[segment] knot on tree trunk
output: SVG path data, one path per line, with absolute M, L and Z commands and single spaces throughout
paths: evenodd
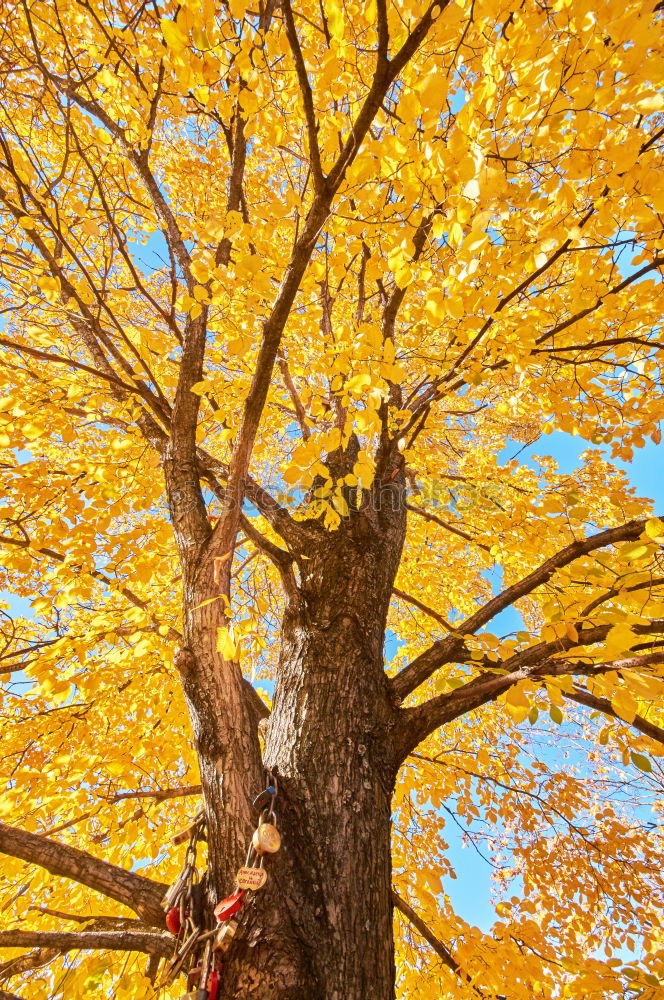
M 196 664 L 196 660 L 192 650 L 188 647 L 181 647 L 176 652 L 174 658 L 174 664 L 180 675 L 184 678 L 192 675 Z

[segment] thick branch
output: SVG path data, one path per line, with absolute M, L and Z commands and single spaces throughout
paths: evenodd
M 49 948 L 40 948 L 18 956 L 0 964 L 0 981 L 4 981 L 21 974 L 42 967 L 50 962 L 60 954 L 60 950 Z M 0 1000 L 2 1000 L 2 991 L 0 991 Z
M 451 0 L 435 0 L 427 9 L 423 16 L 392 60 L 387 59 L 385 27 L 380 22 L 384 12 L 384 5 L 380 2 L 377 7 L 379 25 L 379 45 L 376 71 L 369 93 L 338 158 L 328 177 L 328 186 L 331 191 L 336 192 L 343 180 L 347 170 L 353 161 L 380 107 L 389 88 L 413 56 L 426 37 L 434 20 L 434 12 L 439 15 L 448 5 Z
M 378 475 L 382 478 L 389 468 L 400 433 L 390 437 L 388 416 L 390 407 L 402 408 L 402 389 L 400 384 L 390 382 L 388 399 L 383 401 L 380 408 L 381 434 L 376 458 Z M 383 342 L 394 342 L 397 318 L 406 294 L 407 286 L 399 287 L 396 282 L 384 306 L 381 327 Z M 412 240 L 414 249 L 411 259 L 413 263 L 418 261 L 423 252 L 435 218 L 441 211 L 442 206 L 438 205 L 425 216 L 418 225 Z
M 298 82 L 304 106 L 310 162 L 315 192 L 322 192 L 325 185 L 325 178 L 322 169 L 320 151 L 318 143 L 318 127 L 316 121 L 312 90 L 309 82 L 309 78 L 296 29 L 290 0 L 282 0 L 281 7 L 283 13 L 287 36 L 295 65 Z
M 377 51 L 377 64 L 380 70 L 384 70 L 388 62 L 389 40 L 389 32 L 387 8 L 386 0 L 377 0 L 376 7 L 376 22 L 378 42 Z
M 128 791 L 116 793 L 107 800 L 112 804 L 128 799 L 145 798 L 149 798 L 159 803 L 171 799 L 192 796 L 201 794 L 202 790 L 202 786 L 198 784 L 176 788 L 172 788 L 157 790 L 144 790 Z
M 138 152 L 128 147 L 122 135 L 121 140 L 135 166 L 149 193 L 156 212 L 164 227 L 163 231 L 167 242 L 178 262 L 181 268 L 190 294 L 193 290 L 195 282 L 191 273 L 191 259 L 179 227 L 172 210 L 160 188 L 149 166 L 149 155 L 147 150 Z M 116 130 L 114 134 L 119 135 L 116 127 L 105 114 L 102 120 L 110 131 Z M 102 118 L 98 105 L 95 104 L 92 113 Z M 88 103 L 78 98 L 74 98 L 83 106 Z
M 282 335 L 303 276 L 314 248 L 317 237 L 329 210 L 329 200 L 317 197 L 310 210 L 303 230 L 297 241 L 276 300 L 270 313 L 263 325 L 261 343 L 253 376 L 245 402 L 242 420 L 229 465 L 225 502 L 226 507 L 214 531 L 209 548 L 209 556 L 232 555 L 244 496 L 251 453 L 271 382 L 272 374 Z M 226 562 L 220 588 L 220 593 L 229 594 L 231 557 Z
M 371 87 L 343 148 L 323 188 L 316 195 L 308 213 L 303 229 L 296 242 L 272 311 L 263 324 L 261 343 L 251 384 L 245 403 L 242 420 L 229 466 L 227 494 L 227 508 L 217 524 L 209 548 L 209 556 L 232 554 L 244 495 L 251 453 L 267 396 L 282 335 L 302 279 L 314 249 L 318 235 L 328 215 L 333 197 L 341 184 L 381 106 L 388 89 L 425 39 L 434 19 L 434 11 L 440 13 L 450 0 L 435 0 L 429 7 L 393 60 L 384 63 L 380 56 Z M 226 563 L 225 575 L 221 582 L 221 592 L 228 596 L 230 587 L 230 558 Z
M 504 665 L 507 672 L 512 672 L 534 664 L 541 664 L 546 660 L 560 655 L 573 647 L 590 646 L 603 642 L 613 626 L 612 622 L 596 626 L 577 627 L 576 639 L 566 635 L 547 642 L 538 643 L 516 653 L 506 661 Z M 655 636 L 660 637 L 664 632 L 664 619 L 655 619 L 648 623 L 636 623 L 630 627 L 637 635 L 643 635 L 646 644 L 649 636 L 653 637 L 652 645 L 655 645 Z M 638 649 L 647 648 L 641 645 Z
M 614 710 L 609 700 L 592 694 L 583 688 L 575 687 L 573 692 L 563 692 L 564 697 L 588 708 L 601 712 L 606 715 L 616 719 L 621 723 L 630 725 L 637 730 L 655 741 L 664 745 L 664 729 L 639 715 L 635 715 L 634 720 L 630 723 L 626 723 Z
M 247 146 L 245 131 L 245 121 L 239 100 L 234 108 L 234 126 L 232 138 L 229 128 L 228 135 L 229 148 L 231 155 L 231 168 L 229 180 L 226 207 L 227 212 L 239 212 L 243 204 L 243 185 L 246 162 Z M 216 265 L 228 266 L 232 248 L 232 240 L 228 235 L 224 235 L 218 246 L 215 258 Z M 242 80 L 241 87 L 245 89 L 246 85 Z
M 435 643 L 403 669 L 391 682 L 396 697 L 402 699 L 427 679 L 439 667 L 454 660 L 463 645 L 463 635 L 473 634 L 501 612 L 548 581 L 558 569 L 593 551 L 618 542 L 639 538 L 645 528 L 645 521 L 640 520 L 603 531 L 572 543 L 548 559 L 531 573 L 496 596 L 457 627 L 457 635 L 447 637 Z
M 150 925 L 163 926 L 164 915 L 160 905 L 166 886 L 143 876 L 125 870 L 94 857 L 86 852 L 19 829 L 0 822 L 0 853 L 8 855 L 42 867 L 53 875 L 70 879 L 86 886 L 132 909 Z M 39 946 L 38 942 L 25 947 Z
M 170 429 L 171 437 L 166 447 L 164 463 L 171 519 L 184 567 L 187 562 L 208 538 L 211 532 L 206 507 L 201 488 L 197 457 L 196 433 L 201 400 L 199 395 L 191 391 L 192 387 L 203 378 L 203 366 L 206 336 L 207 306 L 203 306 L 201 315 L 188 321 L 185 328 L 176 390 Z
M 437 938 L 428 926 L 410 906 L 393 888 L 392 897 L 394 904 L 449 968 L 456 974 L 463 978 L 467 978 L 462 972 L 461 968 L 443 942 Z
M 522 680 L 538 680 L 547 676 L 584 675 L 596 675 L 613 671 L 640 670 L 648 666 L 664 663 L 664 650 L 602 663 L 591 663 L 588 659 L 571 661 L 561 658 L 548 658 L 530 667 L 526 667 L 507 673 L 483 673 L 461 687 L 433 698 L 415 707 L 401 710 L 397 730 L 394 735 L 394 744 L 398 762 L 402 762 L 413 749 L 437 728 L 494 700 Z M 504 668 L 507 664 L 498 664 L 496 669 Z
M 154 936 L 141 921 L 127 918 L 101 916 L 83 916 L 50 909 L 46 907 L 30 907 L 30 909 L 64 920 L 86 925 L 86 935 L 91 936 L 100 932 L 124 932 L 146 934 Z M 47 965 L 66 950 L 60 947 L 38 947 L 38 949 L 21 954 L 0 964 L 0 982 Z M 22 943 L 15 946 L 22 947 Z
M 161 934 L 144 931 L 68 932 L 8 930 L 0 932 L 0 948 L 48 948 L 63 952 L 73 950 L 112 950 L 141 952 L 163 956 L 169 955 L 173 949 L 173 937 L 169 934 Z

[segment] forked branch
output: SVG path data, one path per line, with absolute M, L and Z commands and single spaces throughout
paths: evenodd
M 260 347 L 238 434 L 229 465 L 225 510 L 219 520 L 207 549 L 208 558 L 232 553 L 240 518 L 241 505 L 244 498 L 251 454 L 268 393 L 284 329 L 321 229 L 327 219 L 333 199 L 361 146 L 389 88 L 426 38 L 436 15 L 450 0 L 437 0 L 432 3 L 393 59 L 384 61 L 379 58 L 372 83 L 360 111 L 351 128 L 350 133 L 323 187 L 316 193 L 284 273 L 283 280 L 269 316 L 264 320 Z M 226 562 L 220 590 L 228 596 L 230 585 L 230 558 Z
M 403 699 L 432 675 L 440 666 L 454 661 L 464 644 L 463 637 L 475 633 L 501 612 L 549 581 L 557 570 L 598 549 L 621 542 L 639 538 L 645 529 L 645 520 L 635 520 L 573 542 L 548 559 L 526 576 L 500 593 L 458 626 L 456 630 L 457 634 L 438 641 L 404 668 L 392 681 L 392 688 L 396 697 Z
M 494 700 L 522 680 L 542 680 L 548 677 L 572 675 L 595 675 L 618 671 L 640 671 L 648 667 L 664 663 L 664 651 L 658 650 L 641 655 L 637 655 L 602 663 L 591 663 L 587 658 L 582 660 L 569 660 L 562 658 L 548 658 L 531 666 L 505 673 L 483 673 L 461 687 L 433 698 L 418 706 L 401 710 L 397 730 L 394 736 L 394 745 L 398 764 L 402 762 L 415 747 L 437 728 Z M 495 666 L 497 671 L 505 670 L 509 661 Z

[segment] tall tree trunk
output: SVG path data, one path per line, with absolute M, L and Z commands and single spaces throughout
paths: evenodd
M 185 602 L 184 645 L 177 658 L 193 728 L 208 825 L 208 872 L 210 901 L 221 898 L 231 891 L 234 876 L 244 857 L 255 818 L 251 803 L 262 782 L 262 769 L 256 717 L 246 697 L 239 664 L 223 660 L 217 649 L 218 628 L 223 617 L 213 578 L 213 567 L 202 567 L 193 563 L 184 574 Z
M 383 509 L 375 502 L 351 513 L 336 532 L 312 531 L 311 544 L 296 556 L 301 576 L 297 595 L 288 606 L 282 628 L 280 664 L 263 760 L 279 779 L 278 818 L 284 842 L 280 852 L 268 865 L 268 883 L 243 911 L 240 928 L 224 976 L 224 997 L 242 1000 L 392 1000 L 394 993 L 390 842 L 391 802 L 396 770 L 389 737 L 393 714 L 383 663 L 386 617 L 403 541 L 404 513 L 400 485 L 383 498 Z M 260 756 L 245 727 L 251 725 L 246 704 L 233 701 L 232 685 L 219 686 L 215 603 L 190 610 L 187 640 L 193 659 L 181 665 L 197 740 L 209 827 L 211 893 L 219 899 L 229 893 L 256 820 L 249 803 L 260 784 Z M 199 583 L 193 600 L 200 606 L 207 583 Z M 223 720 L 236 719 L 231 731 Z
M 258 893 L 245 913 L 224 980 L 225 996 L 246 1000 L 392 1000 L 394 993 L 394 954 L 392 929 L 390 834 L 391 799 L 396 773 L 389 737 L 393 714 L 382 661 L 386 617 L 403 539 L 403 512 L 398 509 L 399 490 L 382 510 L 355 511 L 336 533 L 320 533 L 299 562 L 301 577 L 298 600 L 292 603 L 283 622 L 280 666 L 264 759 L 279 777 L 278 816 L 284 847 L 269 865 L 268 885 Z

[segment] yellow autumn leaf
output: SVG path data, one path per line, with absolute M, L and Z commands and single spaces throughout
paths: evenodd
M 628 723 L 633 723 L 637 710 L 637 702 L 629 692 L 625 689 L 620 689 L 615 693 L 611 699 L 611 706 L 618 717 L 622 720 Z
M 217 651 L 221 653 L 224 659 L 231 661 L 236 659 L 237 655 L 237 646 L 228 628 L 226 627 L 220 627 L 217 631 Z
M 349 507 L 344 497 L 341 493 L 337 493 L 331 498 L 331 502 L 342 517 L 349 517 Z
M 347 391 L 357 395 L 362 395 L 371 385 L 371 378 L 369 374 L 365 373 L 361 373 L 348 379 L 344 387 Z
M 654 517 L 647 520 L 645 527 L 645 532 L 648 536 L 650 538 L 656 541 L 660 541 L 664 540 L 664 521 L 657 517 Z
M 341 0 L 327 0 L 325 7 L 325 11 L 328 27 L 332 36 L 338 40 L 342 40 L 344 32 L 344 15 Z
M 648 554 L 648 546 L 645 544 L 637 542 L 630 542 L 620 547 L 620 558 L 629 561 L 635 561 Z
M 508 706 L 530 709 L 530 703 L 521 686 L 517 684 L 510 688 L 505 697 L 505 701 Z
M 182 51 L 189 43 L 187 36 L 177 24 L 175 21 L 168 19 L 161 19 L 160 24 L 163 37 L 168 47 L 173 50 L 176 54 Z
M 640 637 L 632 628 L 628 623 L 618 623 L 610 628 L 606 637 L 604 648 L 605 654 L 609 659 L 615 658 L 628 652 L 634 645 L 640 641 Z

